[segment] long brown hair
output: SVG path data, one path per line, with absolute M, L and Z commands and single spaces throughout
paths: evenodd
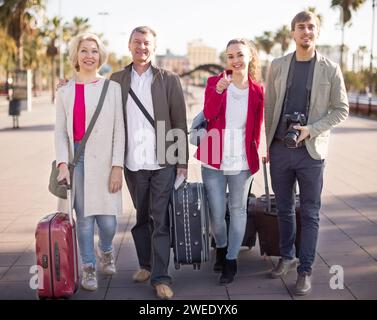
M 229 41 L 226 47 L 227 50 L 229 46 L 233 44 L 242 44 L 248 47 L 250 51 L 251 59 L 249 63 L 249 74 L 254 81 L 260 82 L 261 78 L 260 62 L 256 48 L 253 42 L 244 38 L 237 38 Z

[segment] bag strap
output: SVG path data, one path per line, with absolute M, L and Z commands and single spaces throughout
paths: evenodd
M 145 108 L 142 103 L 138 98 L 135 93 L 132 89 L 130 86 L 129 93 L 141 111 L 152 126 L 153 128 L 155 127 L 154 122 L 154 120 Z
M 84 149 L 86 143 L 91 133 L 102 108 L 107 91 L 109 84 L 110 81 L 107 79 L 105 79 L 100 98 L 97 107 L 84 136 L 76 152 L 75 153 L 74 158 L 72 162 L 72 166 L 75 167 Z

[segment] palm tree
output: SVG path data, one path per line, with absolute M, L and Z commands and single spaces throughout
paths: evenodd
M 267 55 L 270 55 L 272 49 L 275 43 L 274 40 L 273 33 L 269 31 L 265 31 L 262 36 L 256 37 L 255 40 L 256 45 L 258 49 L 261 49 L 266 52 Z
M 280 44 L 282 53 L 283 56 L 288 49 L 292 38 L 291 31 L 290 31 L 288 26 L 286 24 L 279 29 L 277 31 L 274 38 L 274 41 Z
M 17 65 L 19 69 L 23 69 L 23 37 L 26 31 L 30 29 L 30 22 L 32 17 L 27 10 L 33 7 L 43 7 L 44 0 L 4 0 L 0 5 L 0 26 L 4 27 L 9 36 L 14 39 L 16 44 L 17 50 Z
M 89 18 L 78 17 L 74 17 L 71 23 L 67 23 L 65 24 L 65 28 L 66 28 L 70 37 L 73 37 L 81 33 L 83 33 L 89 30 L 91 26 L 90 25 L 88 22 L 89 20 Z
M 340 64 L 342 71 L 344 68 L 343 56 L 344 50 L 344 39 L 345 27 L 350 24 L 352 16 L 352 11 L 356 12 L 365 1 L 366 0 L 332 0 L 331 3 L 331 8 L 340 8 L 341 13 L 340 14 L 340 19 L 342 35 L 342 41 L 340 53 Z
M 316 8 L 317 7 L 308 7 L 308 9 L 307 10 L 317 16 L 318 19 L 321 25 L 322 25 L 323 21 L 324 21 L 323 16 L 319 13 L 318 12 Z
M 17 48 L 14 39 L 13 39 L 7 35 L 6 31 L 2 28 L 0 28 L 0 65 L 5 67 L 5 70 L 8 71 L 14 66 L 15 61 L 15 57 L 17 53 Z
M 55 98 L 55 89 L 56 67 L 56 57 L 59 52 L 56 43 L 59 37 L 59 32 L 60 28 L 61 18 L 56 16 L 46 22 L 45 28 L 41 32 L 42 36 L 48 41 L 46 52 L 46 56 L 50 58 L 51 72 L 51 80 L 52 102 Z

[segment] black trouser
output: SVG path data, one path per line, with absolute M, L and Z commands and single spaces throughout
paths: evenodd
M 305 272 L 310 273 L 315 257 L 319 226 L 319 213 L 321 205 L 321 194 L 323 183 L 324 160 L 314 160 L 309 154 L 305 146 L 294 149 L 289 149 L 283 144 L 273 142 L 269 150 L 270 158 L 270 169 L 272 186 L 276 199 L 280 236 L 280 252 L 282 257 L 292 259 L 295 255 L 294 245 L 296 234 L 295 203 L 293 195 L 293 189 L 295 181 L 298 181 L 300 195 L 301 225 L 301 236 L 299 257 L 300 263 L 298 270 L 299 274 Z
M 140 267 L 151 271 L 151 284 L 155 285 L 159 283 L 171 284 L 171 278 L 168 274 L 168 270 L 170 254 L 170 240 L 168 208 L 168 204 L 174 183 L 176 172 L 176 166 L 168 166 L 159 170 L 140 170 L 135 172 L 125 169 L 125 177 L 127 184 L 136 212 L 136 224 L 131 230 L 136 249 Z M 154 223 L 151 227 L 151 219 Z

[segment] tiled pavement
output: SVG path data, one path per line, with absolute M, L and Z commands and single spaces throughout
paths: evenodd
M 213 261 L 203 264 L 201 271 L 195 271 L 188 265 L 176 271 L 171 263 L 171 270 L 174 280 L 175 299 L 223 300 L 234 299 L 248 300 L 335 299 L 377 299 L 377 130 L 377 122 L 365 119 L 350 117 L 346 122 L 333 131 L 328 158 L 326 164 L 318 250 L 314 268 L 313 291 L 309 296 L 297 297 L 292 294 L 295 281 L 295 271 L 283 279 L 268 279 L 267 274 L 277 258 L 261 257 L 258 246 L 250 250 L 244 249 L 240 253 L 238 274 L 233 284 L 220 287 L 217 283 L 218 276 L 210 271 Z M 30 266 L 35 265 L 34 250 L 34 231 L 38 220 L 56 207 L 55 199 L 47 191 L 50 164 L 53 159 L 53 138 L 54 108 L 47 97 L 40 97 L 30 113 L 24 112 L 20 120 L 21 130 L 12 130 L 6 107 L 0 105 L 0 247 L 0 299 L 36 299 L 35 293 L 30 287 Z M 130 231 L 135 219 L 128 192 L 124 190 L 124 214 L 119 220 L 118 232 L 115 241 L 118 274 L 107 278 L 99 274 L 100 289 L 94 294 L 81 290 L 71 299 L 156 299 L 149 284 L 134 284 L 130 277 L 137 267 L 136 255 Z M 333 264 L 343 266 L 345 284 L 343 289 L 334 290 L 330 288 L 330 268 Z M 202 105 L 202 89 L 193 89 L 197 98 L 189 114 L 190 119 Z M 189 178 L 193 181 L 200 180 L 200 170 L 197 162 L 191 159 Z M 253 192 L 258 196 L 264 193 L 262 175 L 260 171 L 255 178 Z

